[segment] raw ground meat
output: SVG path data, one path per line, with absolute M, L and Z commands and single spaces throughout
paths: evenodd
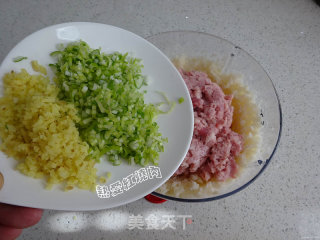
M 195 71 L 187 72 L 180 69 L 180 72 L 187 85 L 192 100 L 194 112 L 194 129 L 193 138 L 188 152 L 183 162 L 174 175 L 184 175 L 188 176 L 191 173 L 197 173 L 203 180 L 208 181 L 213 178 L 219 181 L 223 181 L 234 176 L 237 171 L 237 166 L 235 158 L 241 151 L 243 146 L 243 140 L 241 135 L 231 130 L 232 119 L 233 115 L 233 107 L 231 106 L 232 96 L 226 96 L 218 85 L 210 80 L 206 73 Z

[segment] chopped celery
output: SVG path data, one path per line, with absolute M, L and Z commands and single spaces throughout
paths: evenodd
M 142 74 L 142 67 L 141 60 L 117 52 L 110 54 L 102 53 L 100 49 L 92 49 L 83 41 L 72 43 L 50 54 L 58 61 L 56 63 L 48 65 L 55 69 L 56 77 L 55 81 L 60 89 L 59 97 L 64 100 L 72 103 L 77 107 L 80 120 L 77 124 L 81 137 L 89 144 L 91 156 L 98 160 L 102 155 L 106 155 L 108 160 L 118 166 L 121 162 L 121 158 L 126 159 L 130 165 L 132 162 L 144 166 L 148 164 L 157 164 L 159 157 L 159 153 L 164 151 L 164 144 L 168 140 L 162 137 L 155 119 L 159 112 L 156 106 L 144 103 L 144 95 L 145 91 L 138 91 L 142 86 L 147 84 L 145 78 Z
M 184 102 L 184 98 L 182 97 L 181 96 L 178 100 L 179 105 L 180 104 Z
M 19 56 L 14 58 L 13 57 L 13 62 L 19 62 L 28 58 L 24 56 Z
M 165 102 L 161 102 L 156 105 L 158 108 L 158 113 L 163 114 L 167 114 L 173 111 L 174 107 L 175 107 L 176 103 L 175 101 L 170 101 L 167 96 L 164 92 L 156 91 L 159 94 L 165 99 Z M 159 107 L 164 104 L 167 104 L 169 106 L 169 110 L 165 111 L 160 110 Z

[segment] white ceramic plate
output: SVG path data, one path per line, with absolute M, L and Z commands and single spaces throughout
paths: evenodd
M 183 80 L 178 72 L 167 57 L 157 48 L 144 39 L 128 31 L 115 27 L 103 24 L 83 22 L 75 22 L 51 26 L 38 31 L 28 36 L 12 49 L 0 66 L 0 78 L 7 72 L 24 68 L 33 73 L 30 64 L 30 60 L 37 60 L 41 64 L 47 66 L 55 61 L 48 54 L 54 51 L 58 43 L 66 43 L 83 39 L 93 48 L 102 47 L 102 51 L 109 53 L 115 51 L 131 53 L 133 57 L 141 58 L 144 65 L 143 73 L 150 79 L 147 89 L 146 102 L 156 102 L 162 99 L 155 91 L 161 91 L 166 93 L 170 99 L 175 100 L 181 97 L 185 99 L 184 103 L 176 105 L 174 111 L 169 114 L 159 116 L 157 120 L 162 134 L 169 139 L 165 147 L 165 152 L 160 154 L 159 166 L 163 178 L 150 179 L 136 185 L 132 188 L 114 197 L 104 198 L 98 198 L 96 193 L 77 189 L 67 192 L 62 191 L 57 187 L 49 191 L 44 189 L 44 181 L 27 177 L 14 169 L 17 161 L 0 152 L 0 170 L 4 177 L 4 185 L 0 192 L 0 202 L 24 206 L 48 209 L 65 210 L 95 210 L 109 208 L 129 203 L 145 196 L 163 184 L 176 170 L 186 155 L 191 141 L 193 130 L 193 113 L 191 100 Z M 103 161 L 96 165 L 99 173 L 108 171 L 113 174 L 106 184 L 108 185 L 122 179 L 142 167 L 139 166 L 130 166 L 124 162 L 119 166 L 112 166 L 108 161 Z M 11 61 L 18 56 L 25 56 L 29 59 L 16 63 Z M 49 76 L 53 76 L 53 72 L 49 72 Z M 1 79 L 1 95 L 3 93 Z

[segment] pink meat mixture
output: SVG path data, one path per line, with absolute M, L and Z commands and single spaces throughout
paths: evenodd
M 231 130 L 232 119 L 233 115 L 233 107 L 231 106 L 232 96 L 226 96 L 218 85 L 210 80 L 206 73 L 195 71 L 187 72 L 180 69 L 180 72 L 187 85 L 192 100 L 194 112 L 194 129 L 193 138 L 188 152 L 183 162 L 175 173 L 175 175 L 188 175 L 192 173 L 197 173 L 204 181 L 208 181 L 213 178 L 219 181 L 223 181 L 234 176 L 237 171 L 237 166 L 235 158 L 241 151 L 243 147 L 243 140 L 241 135 Z

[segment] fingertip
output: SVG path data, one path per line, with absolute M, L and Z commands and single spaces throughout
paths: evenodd
M 43 210 L 33 208 L 16 206 L 4 204 L 0 204 L 0 223 L 1 225 L 19 229 L 29 227 L 37 223 L 41 219 Z
M 0 225 L 0 240 L 13 240 L 17 238 L 22 232 L 22 229 L 20 229 L 12 228 Z
M 39 209 L 31 208 L 24 208 L 22 211 L 21 216 L 23 219 L 24 224 L 25 222 L 25 226 L 22 227 L 29 227 L 33 225 L 34 225 L 39 222 L 42 216 L 43 210 Z

